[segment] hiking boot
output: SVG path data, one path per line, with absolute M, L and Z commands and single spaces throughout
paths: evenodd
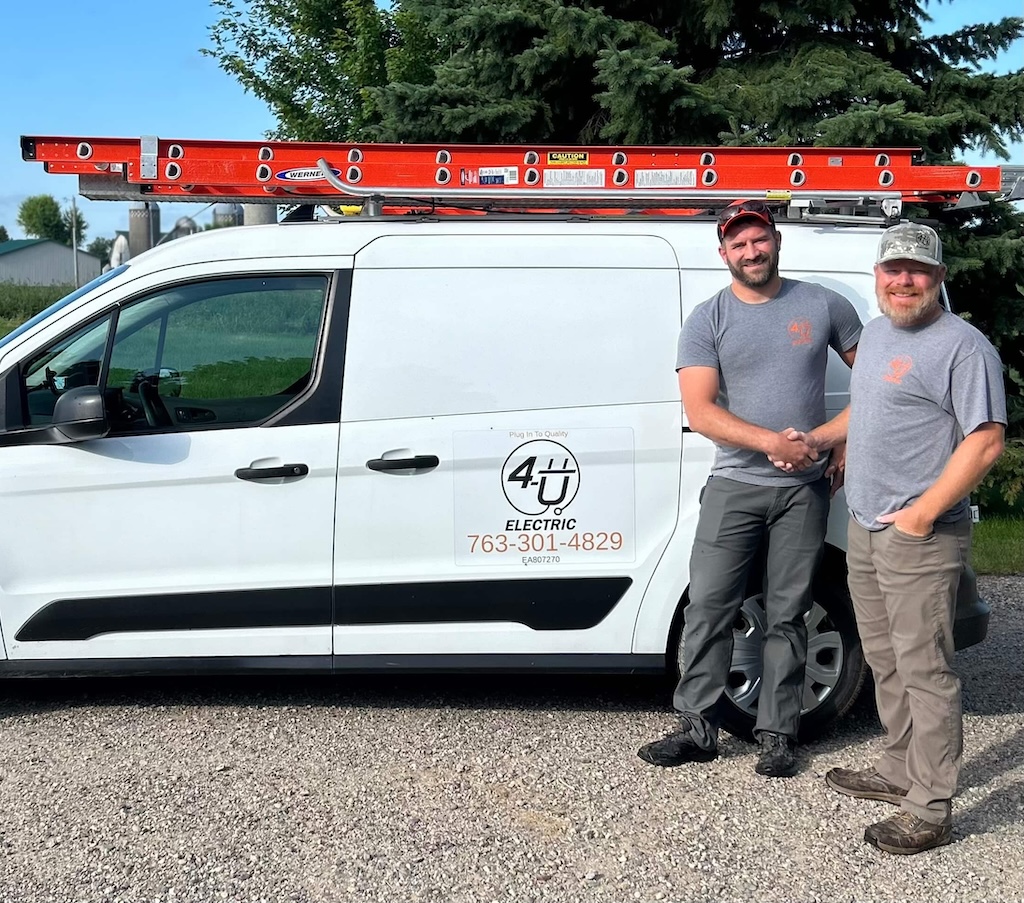
M 899 805 L 907 794 L 907 790 L 889 782 L 873 768 L 858 770 L 839 768 L 832 768 L 827 773 L 825 779 L 828 786 L 839 793 L 854 797 L 887 802 Z
M 864 838 L 866 842 L 885 852 L 900 855 L 911 855 L 950 843 L 952 839 L 952 830 L 950 825 L 942 825 L 928 822 L 906 811 L 900 813 L 880 822 L 871 825 L 865 829 Z
M 664 767 L 673 767 L 689 762 L 708 762 L 717 758 L 718 753 L 717 748 L 707 749 L 700 747 L 686 731 L 680 731 L 667 734 L 661 739 L 642 746 L 637 753 L 640 758 L 653 765 Z
M 774 777 L 787 777 L 795 775 L 798 770 L 798 764 L 794 749 L 794 741 L 784 734 L 766 731 L 761 731 L 758 740 L 762 751 L 755 766 L 755 771 L 759 774 Z

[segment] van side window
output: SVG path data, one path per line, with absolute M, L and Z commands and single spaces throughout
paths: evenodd
M 26 404 L 28 426 L 44 426 L 50 424 L 57 398 L 67 390 L 84 386 L 95 386 L 99 384 L 100 371 L 111 320 L 109 316 L 62 338 L 29 360 L 22 368 L 22 388 Z
M 310 383 L 329 285 L 325 275 L 289 275 L 225 279 L 181 285 L 130 303 L 117 314 L 111 355 L 106 367 L 101 367 L 112 317 L 95 322 L 37 354 L 22 371 L 31 427 L 50 424 L 57 397 L 70 388 L 99 384 L 102 372 L 107 415 L 113 434 L 167 430 L 189 430 L 261 422 L 286 405 Z
M 329 283 L 322 274 L 232 279 L 182 285 L 127 306 L 118 319 L 105 387 L 113 433 L 166 429 L 187 430 L 263 421 L 291 401 L 310 381 Z

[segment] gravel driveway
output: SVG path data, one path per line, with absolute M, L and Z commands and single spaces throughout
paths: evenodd
M 792 780 L 772 780 L 754 774 L 755 748 L 726 735 L 717 762 L 666 770 L 646 765 L 634 755 L 636 747 L 673 725 L 666 683 L 648 678 L 531 678 L 505 677 L 20 681 L 3 684 L 0 705 L 0 900 L 322 901 L 839 900 L 1020 901 L 1024 895 L 1024 578 L 983 578 L 982 592 L 994 606 L 989 641 L 958 658 L 965 686 L 966 749 L 953 846 L 907 859 L 887 856 L 862 843 L 862 827 L 891 813 L 891 806 L 839 797 L 821 779 L 832 765 L 868 765 L 879 750 L 880 732 L 867 699 L 826 739 L 805 749 L 805 769 Z

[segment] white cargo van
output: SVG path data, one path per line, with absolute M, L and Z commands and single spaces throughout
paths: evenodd
M 0 675 L 219 670 L 658 671 L 675 667 L 687 600 L 689 552 L 714 446 L 686 426 L 674 370 L 676 336 L 687 313 L 727 282 L 710 217 L 552 215 L 364 216 L 216 230 L 168 242 L 110 271 L 0 340 Z M 809 630 L 804 732 L 809 737 L 850 706 L 866 674 L 845 584 L 845 507 L 841 493 L 834 502 Z M 864 320 L 876 314 L 871 270 L 880 224 L 781 220 L 783 275 L 821 283 L 849 297 Z M 755 566 L 735 636 L 727 727 L 741 734 L 751 726 L 760 685 L 761 579 Z M 957 625 L 960 646 L 983 640 L 989 614 L 969 573 L 962 583 Z M 847 404 L 848 370 L 835 356 L 827 379 L 830 414 Z

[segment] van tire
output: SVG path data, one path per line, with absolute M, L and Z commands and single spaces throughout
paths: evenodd
M 802 712 L 799 734 L 800 742 L 805 743 L 821 737 L 836 720 L 848 712 L 858 698 L 868 673 L 845 580 L 823 575 L 814 583 L 814 606 L 808 616 L 808 661 L 804 701 L 815 700 Z M 747 595 L 735 623 L 733 659 L 726 694 L 719 707 L 720 726 L 735 736 L 752 742 L 761 679 L 760 646 L 764 630 L 763 596 L 759 589 Z M 677 674 L 682 672 L 684 646 L 683 631 L 679 632 L 676 659 Z

